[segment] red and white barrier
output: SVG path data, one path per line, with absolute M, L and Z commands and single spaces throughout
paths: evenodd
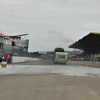
M 6 59 L 2 59 L 1 64 L 2 67 L 6 67 L 7 64 L 7 60 Z

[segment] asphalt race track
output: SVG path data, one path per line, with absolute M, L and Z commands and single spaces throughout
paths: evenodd
M 100 68 L 95 68 L 90 66 L 78 65 L 69 63 L 65 65 L 61 64 L 53 64 L 52 61 L 48 60 L 42 60 L 40 61 L 35 61 L 19 63 L 9 64 L 4 68 L 5 67 L 0 67 L 0 100 L 100 100 Z

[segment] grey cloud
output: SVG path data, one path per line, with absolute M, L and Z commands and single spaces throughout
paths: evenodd
M 55 31 L 49 31 L 47 32 L 43 34 L 43 33 L 38 36 L 39 35 L 34 35 L 33 39 L 34 40 L 29 42 L 33 42 L 30 44 L 35 43 L 36 43 L 39 49 L 40 46 L 40 50 L 42 46 L 42 48 L 45 47 L 47 48 L 44 50 L 51 50 L 57 47 L 62 47 L 66 50 L 68 50 L 68 46 L 75 41 L 66 36 L 65 35 L 64 33 Z M 35 48 L 35 44 L 33 44 L 34 46 Z

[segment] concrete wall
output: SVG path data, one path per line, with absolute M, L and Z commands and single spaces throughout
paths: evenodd
M 37 58 L 24 57 L 13 56 L 12 59 L 12 63 L 14 63 L 25 62 L 32 61 L 36 61 L 41 60 L 43 59 Z

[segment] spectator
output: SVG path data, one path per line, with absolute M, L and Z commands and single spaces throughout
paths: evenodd
M 5 57 L 3 53 L 2 59 L 5 59 Z

